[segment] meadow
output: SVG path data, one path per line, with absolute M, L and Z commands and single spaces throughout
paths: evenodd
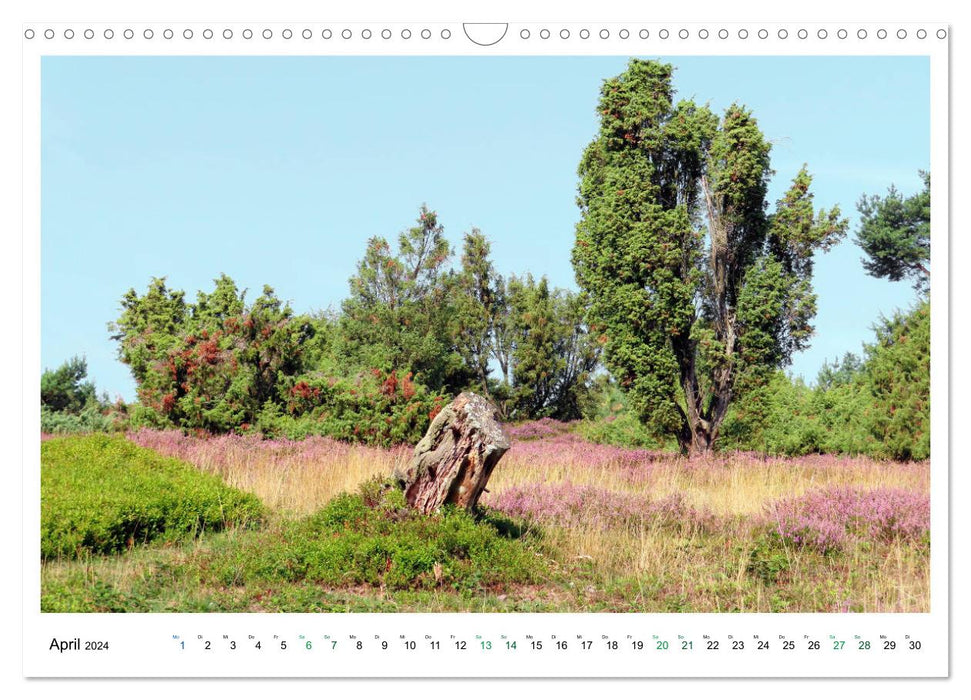
M 558 611 L 679 612 L 920 612 L 929 610 L 929 462 L 896 462 L 828 455 L 776 458 L 753 453 L 718 453 L 712 458 L 688 458 L 665 452 L 596 444 L 581 437 L 576 424 L 542 420 L 508 427 L 514 444 L 498 465 L 476 516 L 450 510 L 428 517 L 409 512 L 397 492 L 380 484 L 398 463 L 409 459 L 410 449 L 356 445 L 323 437 L 265 440 L 256 435 L 188 436 L 178 431 L 137 431 L 126 436 L 132 445 L 192 467 L 204 478 L 216 477 L 231 493 L 255 496 L 263 506 L 244 522 L 238 519 L 197 533 L 132 542 L 115 554 L 77 546 L 72 553 L 54 548 L 42 561 L 42 608 L 46 611 Z

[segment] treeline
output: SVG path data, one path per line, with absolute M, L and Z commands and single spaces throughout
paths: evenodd
M 87 381 L 85 360 L 73 358 L 56 370 L 45 371 L 41 379 L 42 431 L 50 433 L 103 431 L 141 426 L 198 428 L 216 432 L 255 430 L 298 437 L 313 433 L 371 442 L 414 441 L 446 396 L 433 393 L 406 373 L 375 371 L 343 372 L 318 368 L 325 382 L 311 382 L 301 376 L 283 382 L 283 406 L 253 398 L 240 402 L 251 406 L 253 418 L 229 410 L 233 401 L 227 388 L 213 408 L 223 407 L 224 414 L 180 411 L 180 403 L 192 410 L 218 382 L 206 382 L 228 368 L 246 366 L 246 356 L 208 348 L 246 347 L 237 335 L 203 329 L 198 334 L 201 341 L 185 337 L 175 344 L 162 372 L 148 371 L 144 374 L 158 385 L 140 385 L 140 394 L 151 395 L 150 401 L 128 406 L 97 395 L 93 382 Z M 865 346 L 862 358 L 851 353 L 822 367 L 813 386 L 778 371 L 769 382 L 738 400 L 727 418 L 718 448 L 758 451 L 768 454 L 795 456 L 816 453 L 863 454 L 882 459 L 920 460 L 930 455 L 930 308 L 926 297 L 908 312 L 899 312 L 876 325 L 874 341 Z M 595 380 L 586 378 L 581 399 L 582 433 L 593 441 L 630 446 L 676 449 L 677 445 L 649 432 L 629 409 L 624 395 L 606 373 L 598 373 Z M 306 361 L 336 362 L 322 335 L 308 335 L 308 328 L 332 332 L 340 326 L 331 318 L 288 315 L 285 323 L 307 339 L 299 345 Z M 224 294 L 202 295 L 200 299 L 236 299 L 233 305 L 243 329 L 253 320 L 252 337 L 264 337 L 257 303 L 247 306 L 229 278 L 221 277 L 215 288 Z M 194 377 L 178 400 L 167 399 L 173 383 L 159 375 L 174 370 L 174 376 Z M 261 386 L 249 369 L 233 390 L 234 395 Z M 160 302 L 165 283 L 156 279 L 141 300 Z M 262 345 L 255 349 L 266 361 L 275 357 L 273 349 Z M 504 379 L 485 374 L 499 396 Z M 270 345 L 282 337 L 271 332 L 263 339 Z M 537 393 L 521 390 L 519 395 L 533 401 Z M 180 296 L 179 292 L 166 291 L 169 301 Z M 373 435 L 359 428 L 380 427 Z M 186 344 L 193 344 L 194 351 L 185 356 Z M 525 286 L 535 292 L 542 283 Z M 227 375 L 222 386 L 233 386 Z
M 931 218 L 930 173 L 920 172 L 923 188 L 906 197 L 891 184 L 885 196 L 863 195 L 856 206 L 861 218 L 856 240 L 864 255 L 861 261 L 869 275 L 893 281 L 910 280 L 919 297 L 913 309 L 880 319 L 874 329 L 876 339 L 865 347 L 862 359 L 849 352 L 839 361 L 824 365 L 813 388 L 778 373 L 769 382 L 740 397 L 727 421 L 721 447 L 734 446 L 777 454 L 838 453 L 861 454 L 900 460 L 923 459 L 930 457 L 930 224 Z
M 551 287 L 545 277 L 499 275 L 490 259 L 490 242 L 476 229 L 464 235 L 458 262 L 434 211 L 422 206 L 416 225 L 400 234 L 395 248 L 381 236 L 370 239 L 349 285 L 350 293 L 336 312 L 297 315 L 268 285 L 252 302 L 229 276 L 219 276 L 211 292 L 198 292 L 194 302 L 156 277 L 142 294 L 130 289 L 121 300 L 121 315 L 110 326 L 121 360 L 130 367 L 137 384 L 138 403 L 131 409 L 133 426 L 172 427 L 217 433 L 253 430 L 296 437 L 317 433 L 378 444 L 416 441 L 431 419 L 456 393 L 468 388 L 489 396 L 508 421 L 547 417 L 565 420 L 580 418 L 590 397 L 592 374 L 598 363 L 599 345 L 585 327 L 583 307 L 575 293 Z
M 677 443 L 641 422 L 618 383 L 598 368 L 601 339 L 588 331 L 580 297 L 528 275 L 503 278 L 491 263 L 489 241 L 476 229 L 464 235 L 460 256 L 454 256 L 434 213 L 423 208 L 416 226 L 400 235 L 395 250 L 383 238 L 372 238 L 349 283 L 350 293 L 337 311 L 298 315 L 267 286 L 252 302 L 229 276 L 219 276 L 210 292 L 198 292 L 194 301 L 155 278 L 141 294 L 131 289 L 122 297 L 120 317 L 110 325 L 121 358 L 136 379 L 138 401 L 130 406 L 97 393 L 83 358 L 73 358 L 41 376 L 42 432 L 53 433 L 155 427 L 222 433 L 251 431 L 297 438 L 313 434 L 382 445 L 418 441 L 431 419 L 457 392 L 468 388 L 487 394 L 509 421 L 549 417 L 562 420 L 584 419 L 581 430 L 592 441 L 677 450 Z M 720 450 L 737 449 L 792 456 L 814 453 L 860 454 L 900 460 L 928 458 L 930 450 L 930 303 L 925 294 L 912 309 L 880 320 L 861 358 L 851 353 L 822 367 L 813 386 L 779 371 L 735 399 L 717 444 Z
M 411 374 L 379 369 L 340 371 L 340 346 L 363 348 L 342 338 L 340 316 L 295 316 L 266 289 L 258 301 L 247 306 L 232 280 L 224 276 L 217 280 L 213 294 L 200 294 L 195 304 L 186 304 L 182 293 L 166 289 L 163 280 L 154 280 L 145 295 L 125 295 L 146 315 L 151 307 L 157 321 L 177 310 L 179 323 L 158 333 L 139 332 L 140 341 L 123 344 L 139 383 L 140 402 L 130 406 L 98 395 L 82 358 L 72 358 L 57 369 L 44 371 L 41 379 L 42 431 L 49 433 L 106 431 L 134 427 L 175 427 L 221 432 L 252 430 L 298 437 L 312 433 L 383 444 L 415 440 L 450 394 L 432 392 Z M 842 359 L 823 365 L 813 386 L 778 371 L 767 383 L 739 398 L 728 415 L 718 447 L 793 456 L 817 453 L 860 454 L 895 460 L 925 460 L 930 455 L 930 305 L 925 297 L 911 309 L 881 320 L 861 357 L 847 352 Z M 677 449 L 677 444 L 651 433 L 629 409 L 624 395 L 607 374 L 586 372 L 583 383 L 574 383 L 567 418 L 583 417 L 582 434 L 595 441 L 629 446 Z M 485 376 L 494 399 L 526 418 L 546 393 L 541 382 L 527 388 L 522 385 L 536 377 L 542 335 L 532 343 L 517 345 L 518 359 L 511 362 L 513 382 L 485 368 Z M 528 323 L 523 313 L 538 306 L 556 326 L 557 308 L 569 319 L 576 310 L 564 311 L 565 302 L 578 303 L 573 295 L 539 291 L 545 284 L 511 278 L 513 297 L 520 306 L 505 319 L 512 325 Z M 304 363 L 316 363 L 313 371 L 290 375 L 280 370 Z M 300 363 L 282 364 L 284 349 L 300 351 Z M 558 366 L 568 368 L 572 360 L 561 355 Z M 546 414 L 556 416 L 555 403 L 549 403 Z M 549 335 L 565 343 L 566 332 Z
M 841 360 L 826 364 L 820 371 L 814 386 L 808 386 L 800 379 L 792 380 L 780 371 L 767 383 L 740 399 L 727 419 L 720 448 L 756 450 L 771 454 L 798 455 L 813 453 L 865 454 L 879 458 L 902 460 L 927 459 L 930 454 L 930 305 L 926 297 L 908 312 L 898 312 L 875 327 L 876 340 L 864 348 L 863 359 L 849 352 Z

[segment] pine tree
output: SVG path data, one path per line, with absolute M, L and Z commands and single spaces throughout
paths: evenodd
M 905 199 L 892 184 L 885 197 L 863 195 L 857 206 L 861 219 L 856 241 L 866 255 L 862 262 L 869 275 L 894 281 L 910 278 L 918 291 L 926 290 L 929 280 L 930 240 L 930 172 L 920 172 L 924 185 L 923 190 Z

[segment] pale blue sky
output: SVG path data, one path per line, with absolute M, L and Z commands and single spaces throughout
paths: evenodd
M 626 57 L 430 57 L 426 58 L 328 57 L 44 57 L 42 67 L 42 366 L 54 368 L 73 354 L 85 355 L 98 389 L 132 400 L 135 386 L 109 338 L 105 323 L 117 317 L 119 297 L 131 286 L 143 292 L 151 276 L 165 276 L 191 298 L 224 271 L 255 297 L 266 282 L 299 312 L 339 305 L 368 236 L 383 235 L 390 239 L 413 222 L 423 201 L 437 211 L 453 245 L 474 225 L 490 238 L 499 271 L 545 273 L 555 285 L 576 287 L 569 257 L 578 211 L 575 202 L 577 160 L 597 128 L 595 109 L 601 80 L 623 71 Z M 929 169 L 929 61 L 923 57 L 672 57 L 678 93 L 721 110 L 735 100 L 750 106 L 773 145 L 773 202 L 804 161 L 809 163 L 819 206 L 840 205 L 856 227 L 855 204 L 861 193 L 883 193 L 892 181 L 907 194 L 919 188 L 918 169 Z M 816 261 L 819 310 L 812 348 L 797 356 L 790 371 L 811 381 L 824 360 L 860 349 L 876 316 L 910 304 L 915 295 L 907 282 L 891 283 L 865 276 L 852 236 Z

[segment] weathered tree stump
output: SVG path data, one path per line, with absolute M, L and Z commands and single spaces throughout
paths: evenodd
M 510 443 L 500 424 L 497 411 L 485 398 L 470 392 L 465 392 L 440 411 L 415 449 L 413 457 L 406 468 L 394 470 L 393 479 L 404 491 L 406 501 L 412 507 L 427 515 L 445 504 L 453 504 L 470 511 L 475 507 L 497 463 L 509 447 Z

